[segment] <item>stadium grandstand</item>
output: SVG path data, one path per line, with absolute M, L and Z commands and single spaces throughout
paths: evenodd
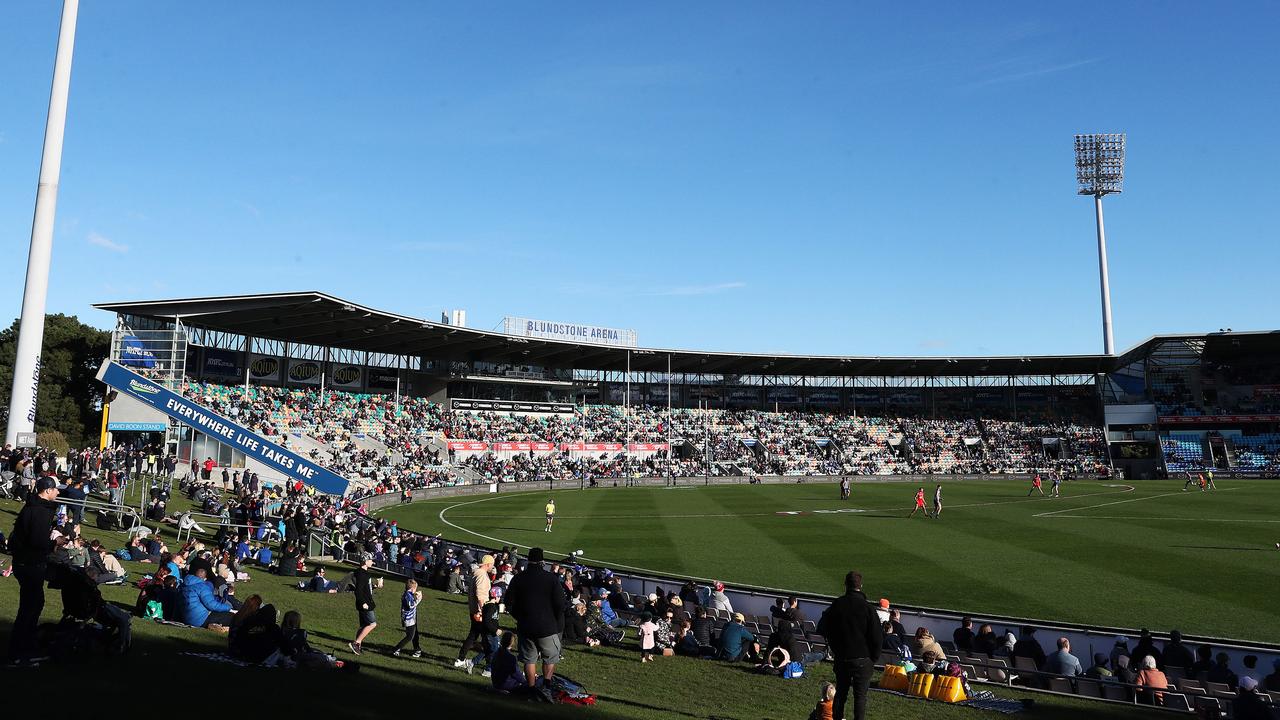
M 1237 476 L 1274 475 L 1280 460 L 1280 333 L 1231 333 L 1153 337 L 1118 356 L 1082 355 L 1010 357 L 847 357 L 750 354 L 622 347 L 488 332 L 381 311 L 317 292 L 102 303 L 95 307 L 117 313 L 111 358 L 367 487 L 404 488 L 472 482 L 660 477 L 995 474 L 1055 471 L 1072 476 L 1157 477 L 1209 469 Z M 222 466 L 243 467 L 253 459 L 123 397 L 104 427 L 114 433 L 164 433 L 167 450 L 184 462 L 211 456 Z

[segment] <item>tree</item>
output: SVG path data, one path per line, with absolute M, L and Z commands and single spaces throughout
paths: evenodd
M 100 365 L 108 356 L 110 347 L 110 333 L 84 324 L 75 316 L 54 314 L 46 316 L 41 358 L 41 378 L 37 397 L 36 432 L 60 432 L 73 447 L 97 446 L 104 386 L 94 378 Z M 16 356 L 19 323 L 16 319 L 10 327 L 0 332 L 0 415 L 0 422 L 6 423 Z

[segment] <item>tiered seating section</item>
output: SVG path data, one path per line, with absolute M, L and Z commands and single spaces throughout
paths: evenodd
M 646 407 L 590 406 L 570 416 L 453 413 L 424 399 L 403 397 L 398 407 L 390 396 L 327 391 L 322 402 L 319 390 L 231 386 L 186 381 L 181 390 L 187 396 L 343 473 L 410 486 L 446 481 L 450 457 L 442 452 L 448 439 L 506 442 L 511 441 L 673 443 L 670 468 L 665 453 L 643 459 L 615 453 L 583 458 L 560 452 L 530 456 L 527 452 L 504 460 L 494 455 L 464 456 L 451 463 L 483 476 L 507 480 L 645 475 L 757 474 L 806 475 L 824 474 L 995 473 L 1054 469 L 1074 473 L 1105 472 L 1106 449 L 1101 429 L 1085 422 L 1054 420 L 1029 421 L 863 417 L 827 412 L 774 412 L 731 410 L 699 410 Z M 1060 439 L 1060 444 L 1045 444 L 1044 438 Z

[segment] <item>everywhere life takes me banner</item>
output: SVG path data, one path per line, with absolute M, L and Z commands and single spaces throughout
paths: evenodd
M 342 495 L 347 489 L 348 481 L 329 470 L 281 447 L 221 416 L 114 362 L 105 361 L 97 374 L 97 379 L 118 391 L 150 406 L 222 443 L 240 450 L 247 456 L 329 494 Z

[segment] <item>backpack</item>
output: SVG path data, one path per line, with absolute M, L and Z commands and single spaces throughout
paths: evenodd
M 788 663 L 783 670 L 782 677 L 786 679 L 794 679 L 803 677 L 804 673 L 804 667 L 799 661 L 793 661 Z

